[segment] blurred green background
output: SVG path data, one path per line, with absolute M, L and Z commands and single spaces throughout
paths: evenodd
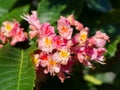
M 61 83 L 57 77 L 52 77 L 48 75 L 45 76 L 46 79 L 41 81 L 41 80 L 37 82 L 35 89 L 36 90 L 120 90 L 120 0 L 0 0 L 0 25 L 4 22 L 2 21 L 15 19 L 21 22 L 22 26 L 22 28 L 23 26 L 27 32 L 28 28 L 28 24 L 19 16 L 24 14 L 22 13 L 31 13 L 32 10 L 37 10 L 38 14 L 39 17 L 41 22 L 47 21 L 51 23 L 52 25 L 56 25 L 56 21 L 58 20 L 61 15 L 66 16 L 70 14 L 74 14 L 75 18 L 86 26 L 90 28 L 90 35 L 94 34 L 96 30 L 100 30 L 106 33 L 110 36 L 110 42 L 106 47 L 108 51 L 105 56 L 106 56 L 106 65 L 96 65 L 96 67 L 94 70 L 84 67 L 80 64 L 73 66 L 73 71 L 71 75 L 71 78 L 67 79 L 66 79 L 64 83 Z

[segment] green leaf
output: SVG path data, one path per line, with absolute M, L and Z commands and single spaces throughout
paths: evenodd
M 101 85 L 102 83 L 102 81 L 98 79 L 91 75 L 87 75 L 87 73 L 84 77 L 84 81 L 85 80 L 96 85 Z
M 113 57 L 114 56 L 116 51 L 117 51 L 117 45 L 120 41 L 120 36 L 119 36 L 115 39 L 117 40 L 115 40 L 111 43 L 109 45 L 107 49 L 107 54 L 110 56 L 108 57 Z
M 33 65 L 31 61 L 30 55 L 31 51 L 32 50 L 22 50 L 17 48 L 9 47 L 11 46 L 6 46 L 1 49 L 0 50 L 0 90 L 33 90 L 35 77 L 35 73 Z
M 39 18 L 41 22 L 48 22 L 52 23 L 56 22 L 56 21 L 59 17 L 61 12 L 65 9 L 65 5 L 58 3 L 59 2 L 61 1 L 56 2 L 56 3 L 51 1 L 55 1 L 56 0 L 49 1 L 51 0 L 42 0 L 39 4 L 37 9 Z
M 95 77 L 100 80 L 104 83 L 106 83 L 110 84 L 114 83 L 114 80 L 116 76 L 116 74 L 112 72 L 105 72 L 103 73 L 97 73 L 96 72 Z
M 11 1 L 5 0 L 0 0 L 0 17 L 6 14 L 7 12 L 8 14 L 8 12 L 13 6 L 15 4 L 17 0 L 9 0 Z
M 111 0 L 86 0 L 88 7 L 94 10 L 103 12 L 107 12 L 111 10 L 112 8 L 110 1 Z
M 29 9 L 29 5 L 25 5 L 27 6 L 24 6 L 16 8 L 9 13 L 4 16 L 0 18 L 0 25 L 3 21 L 7 20 L 11 20 L 16 19 L 17 21 L 21 21 L 23 19 L 19 16 L 22 15 L 24 14 L 22 13 L 27 13 Z

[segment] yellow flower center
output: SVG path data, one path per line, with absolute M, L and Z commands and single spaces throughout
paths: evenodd
M 12 26 L 10 24 L 6 24 L 5 27 L 7 30 L 8 31 L 12 30 Z
M 91 58 L 89 57 L 91 56 L 86 55 L 85 58 L 88 62 Z
M 36 66 L 38 63 L 38 57 L 39 56 L 35 55 L 33 56 L 33 60 L 32 60 L 34 65 Z
M 60 54 L 61 57 L 68 57 L 69 56 L 69 52 L 65 51 L 61 51 Z
M 47 37 L 44 39 L 45 44 L 47 45 L 51 45 L 52 43 L 52 39 Z
M 86 32 L 82 32 L 80 35 L 80 41 L 83 40 L 81 41 L 86 41 L 87 37 L 87 33 Z
M 74 20 L 73 15 L 69 15 L 71 16 L 67 16 L 69 17 L 67 18 L 70 23 L 70 24 L 74 24 L 73 23 Z
M 68 32 L 68 28 L 66 26 L 62 26 L 62 31 L 64 32 Z
M 56 62 L 51 59 L 50 58 L 49 64 L 53 66 L 54 65 L 56 65 Z

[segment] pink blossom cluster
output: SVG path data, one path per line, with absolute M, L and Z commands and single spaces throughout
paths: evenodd
M 109 37 L 104 33 L 100 32 L 102 31 L 97 31 L 95 35 L 91 37 L 88 37 L 89 29 L 88 27 L 85 27 L 72 16 L 74 15 L 68 15 L 70 16 L 66 17 L 61 16 L 59 20 L 57 22 L 57 27 L 58 33 L 55 33 L 55 28 L 48 23 L 49 22 L 40 23 L 38 16 L 36 11 L 33 11 L 31 15 L 27 14 L 27 15 L 22 16 L 29 24 L 30 31 L 29 32 L 29 37 L 32 39 L 36 37 L 37 38 L 38 48 L 34 53 L 32 56 L 36 69 L 39 69 L 39 65 L 40 66 L 44 69 L 44 73 L 46 74 L 51 73 L 49 74 L 53 76 L 57 75 L 61 81 L 62 82 L 67 78 L 70 73 L 72 65 L 74 64 L 74 62 L 78 60 L 81 63 L 91 68 L 93 67 L 93 63 L 97 63 L 96 62 L 103 64 L 104 64 L 105 57 L 104 59 L 104 54 L 107 50 L 104 47 L 107 41 L 109 41 Z M 75 29 L 78 33 L 74 34 L 73 33 Z
M 104 64 L 105 59 L 104 57 L 104 53 L 108 51 L 104 48 L 104 47 L 107 41 L 109 41 L 109 37 L 104 33 L 100 32 L 102 31 L 97 31 L 95 35 L 91 37 L 88 37 L 89 32 L 89 28 L 85 26 L 74 18 L 73 15 L 70 15 L 66 17 L 61 16 L 59 20 L 57 22 L 57 27 L 58 33 L 55 32 L 55 27 L 51 25 L 47 22 L 41 23 L 37 15 L 37 12 L 33 10 L 31 15 L 27 14 L 21 17 L 24 19 L 29 23 L 29 29 L 30 29 L 28 33 L 29 36 L 27 36 L 27 32 L 22 31 L 24 30 L 17 21 L 13 20 L 12 22 L 8 21 L 3 22 L 3 23 L 0 29 L 0 39 L 1 43 L 0 46 L 1 48 L 4 44 L 9 43 L 13 46 L 17 44 L 16 43 L 25 41 L 26 39 L 30 39 L 36 38 L 37 45 L 38 45 L 36 50 L 35 50 L 31 56 L 36 70 L 38 70 L 42 68 L 44 73 L 46 74 L 50 73 L 49 74 L 53 76 L 57 75 L 61 82 L 64 82 L 65 78 L 68 78 L 70 74 L 72 67 L 73 64 L 77 61 L 88 67 L 93 68 L 94 66 L 93 64 L 97 62 L 103 64 Z
M 1 27 L 0 30 L 0 42 L 1 40 L 0 48 L 2 48 L 4 44 L 9 43 L 10 43 L 10 45 L 14 46 L 16 43 L 24 41 L 27 39 L 27 33 L 25 32 L 23 32 L 23 28 L 21 28 L 19 22 L 18 22 L 14 20 L 13 21 L 9 22 L 11 21 L 5 21 L 3 22 Z

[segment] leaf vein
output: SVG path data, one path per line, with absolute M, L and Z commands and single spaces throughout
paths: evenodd
M 20 88 L 20 81 L 22 70 L 23 58 L 23 53 L 24 55 L 23 50 L 21 50 L 21 54 L 20 65 L 18 77 L 18 85 L 17 90 L 21 89 Z

